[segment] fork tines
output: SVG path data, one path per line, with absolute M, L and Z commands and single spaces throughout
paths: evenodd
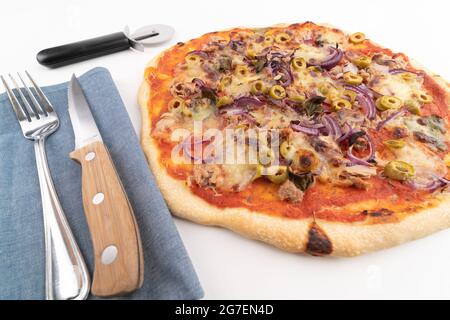
M 10 73 L 9 76 L 15 88 L 11 89 L 4 77 L 0 75 L 2 81 L 15 113 L 19 121 L 27 120 L 30 122 L 35 119 L 47 117 L 49 113 L 53 112 L 53 108 L 41 89 L 36 83 L 29 73 L 26 70 L 25 72 L 33 88 L 28 87 L 20 73 L 17 73 L 19 79 L 23 87 L 20 87 L 15 78 Z

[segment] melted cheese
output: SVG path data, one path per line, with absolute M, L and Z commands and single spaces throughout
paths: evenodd
M 187 63 L 187 67 L 186 71 L 180 73 L 181 79 L 181 81 L 186 82 L 190 82 L 195 78 L 205 79 L 206 73 L 202 68 L 201 64 L 199 63 L 189 63 L 188 65 Z
M 326 48 L 321 48 L 310 46 L 305 44 L 301 44 L 295 52 L 294 56 L 296 57 L 300 57 L 306 60 L 307 62 L 311 60 L 321 61 L 328 57 L 329 55 L 329 50 Z
M 313 151 L 315 151 L 314 150 L 309 143 L 306 138 L 306 135 L 302 133 L 293 133 L 290 137 L 290 142 L 292 145 L 294 149 L 307 149 Z
M 307 70 L 306 70 L 294 73 L 294 84 L 300 87 L 300 92 L 305 91 L 309 92 L 313 91 L 317 94 L 321 95 L 317 90 L 319 84 L 326 82 L 327 82 L 331 84 L 330 78 L 325 81 L 326 78 L 325 78 L 319 74 L 317 76 L 313 76 L 311 71 Z
M 374 90 L 383 95 L 394 96 L 400 99 L 404 102 L 409 100 L 413 98 L 414 93 L 421 90 L 422 82 L 419 77 L 414 80 L 409 80 L 407 81 L 402 78 L 401 75 L 394 75 L 386 74 L 380 77 L 379 82 L 374 85 Z
M 418 143 L 408 144 L 404 147 L 400 149 L 396 149 L 395 152 L 397 159 L 408 163 L 414 166 L 416 173 L 416 178 L 429 178 L 433 174 L 440 176 L 445 176 L 447 171 L 444 161 L 430 152 Z
M 276 109 L 262 108 L 264 109 L 259 109 L 251 113 L 254 117 L 257 122 L 259 123 L 261 128 L 272 129 L 278 128 L 279 129 L 289 127 L 291 120 L 293 120 L 293 117 L 290 117 L 287 113 L 283 113 Z
M 395 127 L 402 128 L 406 128 L 405 121 L 405 119 L 401 116 L 387 122 L 385 125 L 386 128 L 397 128 Z
M 242 77 L 238 77 L 234 76 L 233 75 L 231 84 L 225 87 L 223 91 L 225 92 L 225 94 L 234 98 L 235 98 L 248 95 L 249 92 L 251 87 L 251 82 L 257 80 L 258 80 L 259 76 L 253 75 L 254 76 L 248 75 L 250 76 Z
M 429 136 L 436 138 L 436 139 L 441 141 L 443 138 L 441 134 L 436 130 L 433 130 L 430 126 L 422 125 L 421 125 L 416 121 L 420 118 L 416 116 L 409 116 L 411 117 L 407 117 L 404 121 L 409 130 L 413 132 L 420 132 Z
M 334 46 L 336 44 L 341 44 L 346 43 L 346 36 L 338 32 L 326 32 L 321 35 L 320 40 L 324 41 L 326 43 Z
M 223 186 L 220 186 L 225 190 L 232 190 L 236 191 L 244 189 L 252 180 L 256 174 L 256 166 L 248 164 L 247 165 L 241 164 L 235 164 L 233 165 L 223 165 L 222 169 L 224 173 L 224 178 Z

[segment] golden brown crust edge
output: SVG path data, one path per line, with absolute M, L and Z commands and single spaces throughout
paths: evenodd
M 297 220 L 269 215 L 243 208 L 219 208 L 194 195 L 184 181 L 177 180 L 170 176 L 159 163 L 159 150 L 150 135 L 151 127 L 147 103 L 149 94 L 149 87 L 144 79 L 139 90 L 138 97 L 142 118 L 141 143 L 149 164 L 164 197 L 173 213 L 178 216 L 201 224 L 219 226 L 229 229 L 250 238 L 264 242 L 290 252 L 310 252 L 308 242 L 311 242 L 311 227 L 314 222 L 312 218 L 308 219 Z M 446 194 L 439 205 L 430 209 L 426 209 L 396 223 L 365 225 L 357 223 L 345 223 L 322 220 L 315 221 L 320 228 L 326 234 L 332 245 L 331 256 L 354 256 L 395 246 L 406 242 L 424 237 L 433 233 L 450 227 L 450 195 Z M 449 93 L 449 85 L 444 79 L 426 70 L 416 62 L 412 62 L 415 66 L 424 70 L 435 79 Z M 150 62 L 147 66 L 156 66 L 161 54 Z

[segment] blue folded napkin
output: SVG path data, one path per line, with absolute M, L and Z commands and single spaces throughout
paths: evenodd
M 109 150 L 135 213 L 141 235 L 145 260 L 145 280 L 142 288 L 123 298 L 136 299 L 195 299 L 203 297 L 203 291 L 165 203 L 150 171 L 120 96 L 108 70 L 96 67 L 79 78 L 105 143 Z M 0 299 L 41 299 L 45 298 L 44 285 L 44 233 L 40 192 L 34 154 L 33 143 L 24 138 L 6 95 L 2 94 L 0 98 Z M 82 251 L 91 274 L 93 269 L 93 253 L 88 229 L 82 207 L 81 186 L 81 167 L 69 157 L 69 153 L 74 150 L 74 137 L 67 109 L 67 83 L 42 88 L 59 115 L 61 123 L 59 130 L 48 138 L 46 146 L 49 165 L 58 194 L 69 223 Z

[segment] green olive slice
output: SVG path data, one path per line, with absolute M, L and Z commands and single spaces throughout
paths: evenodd
M 358 85 L 362 83 L 363 82 L 363 78 L 360 76 L 351 72 L 346 72 L 343 77 L 345 82 L 351 85 Z
M 401 73 L 400 76 L 403 80 L 407 81 L 411 81 L 416 79 L 418 77 L 414 74 L 409 72 L 404 72 L 406 73 Z
M 383 144 L 390 148 L 395 149 L 400 149 L 404 147 L 405 145 L 405 141 L 402 139 L 397 139 L 395 140 L 388 140 L 383 142 Z
M 273 36 L 269 35 L 266 35 L 264 38 L 264 44 L 266 45 L 270 45 L 272 44 L 274 40 Z
M 181 111 L 185 106 L 185 102 L 183 99 L 179 98 L 175 98 L 171 100 L 168 105 L 168 110 L 171 111 Z
M 269 93 L 271 97 L 275 99 L 280 100 L 286 97 L 286 92 L 284 88 L 282 86 L 278 85 L 275 85 L 271 87 Z
M 220 80 L 219 84 L 218 89 L 222 91 L 224 90 L 232 84 L 232 77 L 228 75 L 225 76 L 220 79 Z
M 337 99 L 332 101 L 332 108 L 335 112 L 336 111 L 343 109 L 351 109 L 352 105 L 348 100 L 342 99 Z
M 284 32 L 282 32 L 275 35 L 275 42 L 280 43 L 278 44 L 283 44 L 289 42 L 291 40 L 291 36 Z
M 280 152 L 283 158 L 287 159 L 288 160 L 293 160 L 293 159 L 295 155 L 295 151 L 294 146 L 287 141 L 283 141 L 280 146 Z
M 383 96 L 378 99 L 377 98 L 376 105 L 378 110 L 383 111 L 391 109 L 398 109 L 402 106 L 402 102 L 400 99 L 393 96 Z
M 249 72 L 248 68 L 244 65 L 238 65 L 235 69 L 235 74 L 239 77 L 244 77 L 248 76 Z
M 263 81 L 259 80 L 258 80 L 254 82 L 253 82 L 250 90 L 252 94 L 262 94 L 266 92 L 266 87 Z
M 433 100 L 432 96 L 426 93 L 423 92 L 419 92 L 415 94 L 417 94 L 417 98 L 420 103 L 424 104 L 431 103 Z
M 306 69 L 307 65 L 307 64 L 304 58 L 298 57 L 297 58 L 293 58 L 291 62 L 291 66 L 295 69 L 293 70 L 301 70 Z
M 361 69 L 365 69 L 365 68 L 369 67 L 372 62 L 372 60 L 370 57 L 366 56 L 361 56 L 357 58 L 356 58 L 353 62 L 357 67 Z
M 392 161 L 387 164 L 384 169 L 384 173 L 387 177 L 395 180 L 404 181 L 414 176 L 415 174 L 415 168 L 410 164 L 406 162 L 395 160 L 397 161 Z
M 343 94 L 341 95 L 345 98 L 348 98 L 351 103 L 355 102 L 355 101 L 357 97 L 357 93 L 353 91 L 349 90 L 344 90 Z
M 270 174 L 266 177 L 272 182 L 276 184 L 280 184 L 284 182 L 288 179 L 288 170 L 287 166 L 279 166 L 275 167 L 272 167 L 267 170 L 272 174 Z
M 349 39 L 350 42 L 354 44 L 359 44 L 365 41 L 366 38 L 364 33 L 360 32 L 359 32 L 352 34 Z
M 415 115 L 420 115 L 421 113 L 421 106 L 420 102 L 414 99 L 407 99 L 404 104 L 407 108 L 408 111 Z
M 191 64 L 197 64 L 201 62 L 202 58 L 198 55 L 195 53 L 190 53 L 186 55 L 185 59 L 186 63 Z
M 217 108 L 218 106 L 219 108 L 224 106 L 229 105 L 233 102 L 233 98 L 232 98 L 229 96 L 223 96 L 219 98 L 216 104 Z

